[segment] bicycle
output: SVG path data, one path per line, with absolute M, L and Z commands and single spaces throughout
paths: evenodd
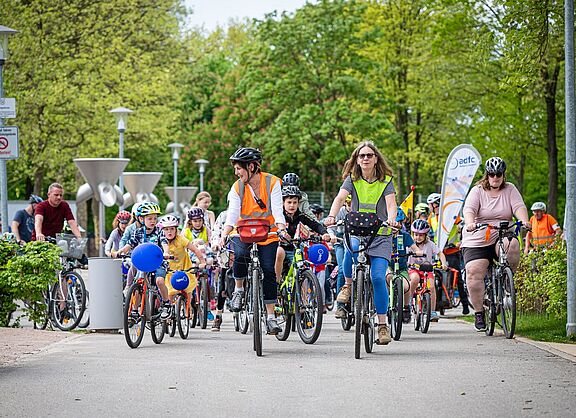
M 191 326 L 191 321 L 194 315 L 193 313 L 196 309 L 194 299 L 194 297 L 189 297 L 188 293 L 184 290 L 180 290 L 175 296 L 172 312 L 170 317 L 166 322 L 166 330 L 170 337 L 174 337 L 177 328 L 181 339 L 187 339 L 189 335 L 189 331 Z M 186 273 L 197 274 L 199 269 L 196 265 L 182 271 Z M 172 270 L 167 270 L 170 272 L 175 272 Z
M 430 282 L 434 280 L 434 267 L 439 265 L 437 264 L 412 264 L 408 267 L 416 269 L 424 274 L 420 274 L 418 286 L 412 297 L 412 309 L 415 316 L 414 323 L 414 329 L 423 333 L 427 333 L 429 328 L 431 315 L 431 286 Z
M 280 285 L 278 299 L 279 311 L 276 316 L 280 319 L 279 325 L 283 325 L 283 331 L 277 334 L 276 338 L 281 341 L 285 341 L 289 337 L 294 321 L 300 337 L 305 344 L 312 344 L 316 342 L 321 332 L 323 316 L 323 292 L 318 279 L 311 269 L 312 263 L 305 259 L 301 243 L 306 247 L 310 242 L 319 243 L 324 241 L 320 238 L 312 236 L 308 238 L 286 240 L 295 246 L 294 256 L 288 271 Z
M 391 259 L 394 265 L 392 278 L 389 285 L 389 300 L 388 319 L 390 326 L 390 333 L 392 338 L 396 341 L 400 339 L 402 330 L 403 320 L 404 290 L 405 286 L 404 283 L 406 279 L 401 273 L 400 268 L 399 259 L 415 255 L 411 253 L 401 254 L 395 253 L 391 255 Z M 408 285 L 408 292 L 409 290 L 409 283 Z
M 447 271 L 436 268 L 434 269 L 435 277 L 435 283 L 437 291 L 437 310 L 439 310 L 441 315 L 444 315 L 446 309 L 452 309 L 458 307 L 460 304 L 460 298 L 458 288 L 458 278 L 460 271 L 449 266 Z M 452 272 L 452 280 L 449 279 L 449 272 Z
M 160 320 L 161 312 L 161 297 L 158 289 L 155 283 L 155 272 L 145 272 L 138 270 L 133 283 L 129 289 L 124 306 L 123 319 L 124 336 L 129 347 L 136 348 L 141 344 L 146 328 L 150 329 L 153 342 L 158 345 L 162 342 L 167 330 L 166 321 Z M 123 255 L 118 256 L 122 258 L 129 258 L 129 256 Z
M 86 308 L 87 291 L 83 278 L 76 270 L 84 266 L 86 258 L 84 251 L 88 238 L 77 238 L 73 235 L 63 234 L 56 234 L 56 238 L 46 236 L 46 241 L 56 244 L 63 250 L 60 257 L 62 268 L 58 273 L 58 280 L 44 291 L 44 300 L 41 304 L 42 318 L 41 322 L 34 322 L 34 328 L 44 330 L 49 322 L 63 331 L 70 331 L 79 326 Z
M 515 332 L 516 318 L 516 295 L 513 274 L 512 270 L 508 262 L 506 250 L 504 246 L 504 237 L 512 239 L 511 234 L 517 236 L 522 225 L 522 221 L 518 221 L 511 224 L 507 221 L 501 221 L 498 226 L 486 224 L 476 224 L 476 230 L 485 229 L 498 231 L 497 245 L 499 250 L 498 258 L 490 261 L 487 273 L 485 277 L 485 294 L 483 306 L 488 321 L 488 325 L 485 332 L 489 336 L 493 335 L 499 313 L 501 320 L 499 324 L 503 330 L 506 338 L 509 339 L 513 338 Z M 515 232 L 509 231 L 515 226 Z

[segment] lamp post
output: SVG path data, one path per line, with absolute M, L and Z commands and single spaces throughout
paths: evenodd
M 172 158 L 174 165 L 173 185 L 174 189 L 174 199 L 173 206 L 175 214 L 178 215 L 179 209 L 177 182 L 178 162 L 180 149 L 185 146 L 179 143 L 173 143 L 168 145 L 172 152 Z
M 7 176 L 6 159 L 0 159 L 0 191 L 1 209 L 2 233 L 7 233 L 9 224 L 8 217 L 8 197 Z M 8 37 L 18 32 L 13 29 L 0 25 L 0 98 L 3 98 L 3 68 L 5 61 L 8 57 Z M 0 118 L 0 127 L 2 127 L 4 123 L 3 118 Z
M 117 120 L 117 129 L 119 133 L 119 158 L 124 158 L 124 133 L 126 129 L 128 116 L 134 111 L 124 107 L 117 107 L 119 108 L 111 109 L 110 113 L 114 114 Z M 123 195 L 124 192 L 124 187 L 123 178 L 122 174 L 119 178 L 119 186 Z M 124 210 L 124 205 L 120 205 L 120 210 Z
M 204 159 L 199 159 L 194 162 L 199 165 L 200 183 L 200 189 L 199 187 L 200 192 L 204 191 L 204 174 L 206 169 L 206 165 L 209 164 L 209 161 Z

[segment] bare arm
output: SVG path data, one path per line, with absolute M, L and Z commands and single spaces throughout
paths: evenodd
M 344 189 L 340 189 L 338 193 L 333 202 L 328 215 L 324 221 L 324 224 L 327 226 L 333 225 L 335 223 L 335 219 L 341 207 L 344 205 L 346 197 L 351 193 Z
M 20 223 L 15 220 L 13 220 L 11 224 L 12 233 L 13 233 L 16 240 L 16 242 L 20 242 L 21 240 L 19 233 L 19 230 L 18 230 Z
M 35 225 L 36 239 L 39 241 L 44 241 L 45 237 L 42 233 L 43 217 L 44 219 L 43 215 L 36 214 L 35 217 Z
M 388 216 L 388 220 L 387 221 L 388 225 L 396 227 L 397 225 L 396 219 L 397 215 L 397 206 L 395 198 L 396 194 L 392 193 L 385 196 L 386 203 Z
M 78 227 L 76 220 L 72 219 L 67 221 L 73 233 L 76 237 L 77 238 L 81 238 L 81 233 Z

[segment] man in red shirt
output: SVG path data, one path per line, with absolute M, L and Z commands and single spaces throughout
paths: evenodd
M 32 240 L 44 241 L 46 236 L 56 237 L 54 236 L 62 231 L 66 219 L 73 233 L 78 238 L 82 237 L 80 231 L 69 206 L 67 202 L 63 200 L 63 187 L 58 183 L 52 183 L 48 189 L 48 199 L 38 204 L 35 211 L 35 227 L 32 236 Z

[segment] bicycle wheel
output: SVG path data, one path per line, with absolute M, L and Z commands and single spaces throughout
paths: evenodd
M 360 358 L 360 352 L 361 340 L 362 328 L 364 323 L 363 318 L 363 306 L 364 271 L 360 270 L 356 270 L 355 293 L 355 305 L 354 309 L 355 315 L 355 358 L 358 359 Z
M 176 309 L 176 305 L 174 304 L 172 308 L 172 312 L 170 318 L 164 322 L 166 330 L 166 334 L 173 338 L 175 336 L 177 328 L 177 321 L 176 316 L 177 314 Z
M 137 348 L 140 344 L 143 338 L 145 330 L 146 297 L 143 294 L 143 290 L 141 285 L 135 282 L 129 289 L 124 307 L 123 318 L 124 336 L 129 347 L 133 348 Z
M 414 316 L 414 327 L 415 331 L 419 331 L 421 326 L 421 316 L 420 314 L 421 310 L 420 295 L 417 293 L 415 293 L 412 298 L 412 309 Z
M 182 339 L 187 339 L 189 335 L 190 325 L 190 316 L 187 310 L 187 300 L 183 295 L 178 295 L 176 303 L 176 322 L 179 334 Z
M 487 322 L 486 327 L 485 334 L 488 336 L 492 336 L 494 332 L 497 317 L 496 304 L 496 298 L 495 293 L 493 272 L 490 269 L 488 279 L 487 278 L 488 286 L 485 282 L 485 298 L 483 306 L 484 306 L 485 316 Z
M 244 300 L 243 301 L 241 310 L 238 312 L 240 328 L 240 333 L 245 334 L 249 331 L 251 321 L 253 320 L 252 303 L 253 298 L 252 289 L 248 281 L 246 281 L 245 284 Z
M 501 307 L 501 325 L 507 339 L 513 338 L 515 330 L 516 320 L 516 297 L 514 280 L 512 271 L 509 267 L 505 267 L 502 271 L 502 274 L 499 279 L 499 300 Z
M 373 346 L 375 341 L 376 327 L 376 313 L 374 303 L 372 285 L 368 282 L 366 287 L 365 318 L 363 326 L 364 342 L 365 349 L 367 353 L 371 353 L 373 350 Z
M 42 292 L 43 296 L 43 301 L 35 302 L 34 308 L 36 315 L 37 313 L 38 320 L 33 322 L 34 329 L 45 330 L 48 324 L 49 316 L 50 308 L 49 310 L 50 303 L 47 294 L 46 290 Z
M 324 293 L 325 297 L 325 304 L 326 308 L 328 311 L 332 311 L 334 307 L 335 303 L 335 300 L 334 291 L 331 285 L 331 281 L 329 277 L 327 277 L 325 281 Z
M 85 308 L 85 288 L 84 283 L 80 276 L 74 272 L 68 272 L 53 285 L 52 292 L 52 314 L 53 322 L 60 330 L 69 331 L 75 328 L 80 321 Z M 79 307 L 77 301 L 78 297 L 82 303 Z
M 253 315 L 253 348 L 257 356 L 262 356 L 262 322 L 261 313 L 260 276 L 260 272 L 258 269 L 254 269 L 252 273 Z
M 80 321 L 78 324 L 78 328 L 83 328 L 83 329 L 88 327 L 90 323 L 90 317 L 89 304 L 90 306 L 89 299 L 89 293 L 88 289 L 86 289 L 85 308 Z
M 289 299 L 288 290 L 284 287 L 278 296 L 278 304 L 281 311 L 275 315 L 278 323 L 283 330 L 277 334 L 276 333 L 276 338 L 280 341 L 285 341 L 289 337 L 292 325 L 292 320 L 293 318 L 289 308 Z
M 209 297 L 209 293 L 207 277 L 204 276 L 200 278 L 200 299 L 198 316 L 199 318 L 199 324 L 202 329 L 206 329 L 208 322 Z
M 165 321 L 161 321 L 160 316 L 160 312 L 161 308 L 160 303 L 160 298 L 155 294 L 149 290 L 150 294 L 150 328 L 153 342 L 156 344 L 160 344 L 163 340 L 166 332 L 166 325 Z
M 429 292 L 425 292 L 421 297 L 421 316 L 420 333 L 427 333 L 429 328 L 431 312 L 431 297 Z
M 323 290 L 320 286 L 318 279 L 310 270 L 303 270 L 299 275 L 296 293 L 296 302 L 295 317 L 298 333 L 302 341 L 307 344 L 312 344 L 316 342 L 321 332 L 323 317 Z
M 390 291 L 391 298 L 388 318 L 390 322 L 390 330 L 391 336 L 394 340 L 398 341 L 400 338 L 402 330 L 403 318 L 403 276 L 394 276 L 392 280 L 391 293 Z

